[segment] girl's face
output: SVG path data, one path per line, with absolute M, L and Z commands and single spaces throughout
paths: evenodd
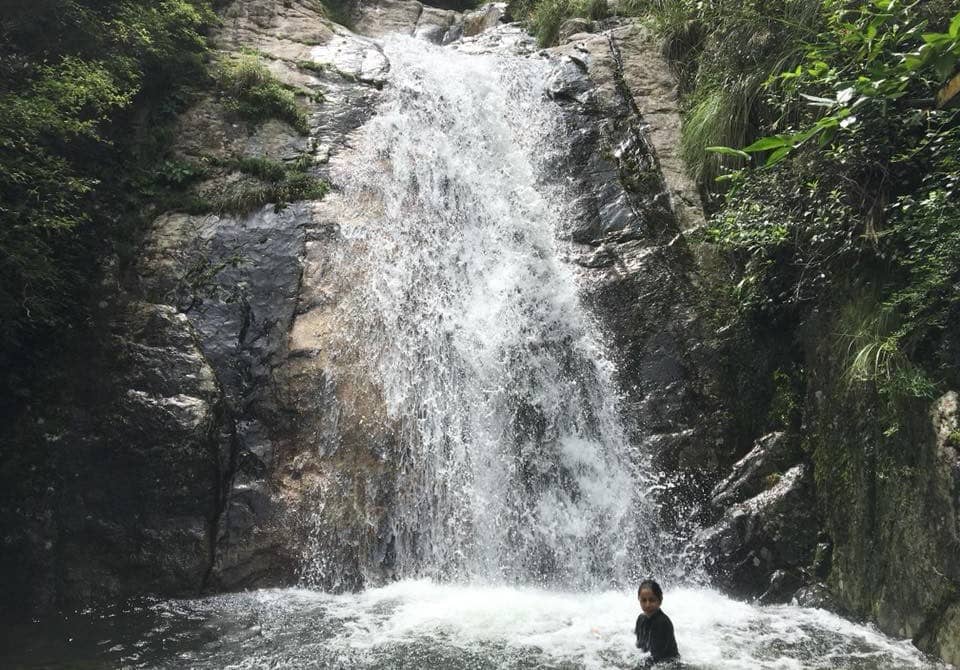
M 643 613 L 647 616 L 652 616 L 656 611 L 660 609 L 661 602 L 650 588 L 645 587 L 639 591 L 638 599 Z

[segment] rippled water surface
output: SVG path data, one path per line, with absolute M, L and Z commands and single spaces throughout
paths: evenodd
M 643 658 L 633 647 L 632 627 L 638 611 L 634 595 L 625 592 L 571 593 L 508 587 L 443 585 L 421 580 L 410 580 L 356 594 L 335 596 L 306 590 L 267 590 L 188 601 L 164 601 L 98 613 L 90 612 L 64 619 L 55 634 L 47 622 L 36 627 L 44 636 L 13 630 L 21 650 L 3 667 L 26 668 L 180 668 L 285 669 L 310 668 L 565 669 L 635 668 Z M 667 591 L 663 609 L 673 619 L 685 669 L 798 668 L 853 668 L 865 670 L 944 667 L 925 658 L 907 641 L 891 640 L 869 627 L 859 626 L 821 610 L 785 606 L 757 607 L 737 602 L 710 590 L 683 588 Z

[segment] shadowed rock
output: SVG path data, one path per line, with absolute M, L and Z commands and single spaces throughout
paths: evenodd
M 747 500 L 730 507 L 718 523 L 702 532 L 698 540 L 708 554 L 706 567 L 722 586 L 739 595 L 757 596 L 766 593 L 769 600 L 787 600 L 803 581 L 800 570 L 810 564 L 817 539 L 818 525 L 812 493 L 812 477 L 808 465 L 797 465 L 785 472 L 770 488 Z

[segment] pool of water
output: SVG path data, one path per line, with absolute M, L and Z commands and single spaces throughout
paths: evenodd
M 4 668 L 186 668 L 251 669 L 352 668 L 524 669 L 543 668 L 563 670 L 637 667 L 644 657 L 633 647 L 632 626 L 639 611 L 634 594 L 627 592 L 571 593 L 512 587 L 440 584 L 422 580 L 409 580 L 355 594 L 333 595 L 301 589 L 262 590 L 193 600 L 146 601 L 97 611 L 88 611 L 8 630 L 11 649 L 0 658 Z M 680 588 L 667 591 L 663 608 L 673 621 L 685 669 L 763 669 L 839 668 L 862 669 L 947 668 L 922 655 L 907 641 L 890 639 L 869 626 L 858 625 L 821 610 L 786 606 L 758 606 L 737 602 L 708 589 Z

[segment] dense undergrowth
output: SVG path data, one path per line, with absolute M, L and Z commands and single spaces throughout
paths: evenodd
M 508 12 L 513 20 L 525 21 L 541 48 L 555 44 L 558 38 L 561 25 L 569 18 L 582 18 L 597 21 L 607 18 L 609 14 L 608 0 L 511 0 L 508 4 Z
M 204 157 L 189 161 L 172 156 L 175 124 L 181 112 L 201 96 L 215 96 L 226 113 L 252 128 L 268 119 L 279 119 L 306 135 L 307 119 L 298 98 L 316 99 L 318 94 L 279 82 L 258 53 L 215 54 L 206 36 L 219 22 L 216 12 L 223 0 L 161 0 L 157 2 L 58 0 L 10 0 L 0 15 L 0 282 L 0 368 L 9 387 L 24 385 L 33 360 L 39 368 L 89 320 L 90 291 L 97 284 L 102 263 L 131 257 L 149 218 L 161 209 L 179 209 L 194 213 L 241 213 L 271 201 L 280 207 L 297 199 L 322 197 L 327 186 L 310 174 L 308 157 L 284 165 L 244 158 L 218 162 Z M 189 191 L 200 179 L 233 170 L 242 176 L 233 190 L 198 195 Z
M 12 357 L 28 357 L 59 340 L 70 340 L 69 330 L 82 321 L 84 297 L 101 261 L 131 242 L 141 201 L 140 184 L 169 149 L 175 116 L 189 101 L 195 88 L 208 82 L 206 33 L 217 22 L 209 0 L 163 0 L 152 3 L 111 0 L 95 3 L 72 0 L 10 0 L 0 18 L 0 217 L 0 369 Z
M 960 109 L 937 107 L 936 95 L 960 67 L 960 17 L 952 3 L 883 1 L 853 4 L 828 0 L 818 4 L 785 0 L 775 3 L 672 3 L 672 12 L 659 15 L 660 27 L 679 71 L 685 103 L 684 152 L 713 214 L 701 237 L 727 260 L 726 277 L 719 283 L 727 318 L 800 328 L 812 310 L 836 312 L 830 335 L 845 359 L 847 384 L 871 383 L 885 395 L 929 397 L 945 386 L 960 383 L 949 324 L 956 323 L 960 301 L 960 192 L 957 187 L 960 150 Z

